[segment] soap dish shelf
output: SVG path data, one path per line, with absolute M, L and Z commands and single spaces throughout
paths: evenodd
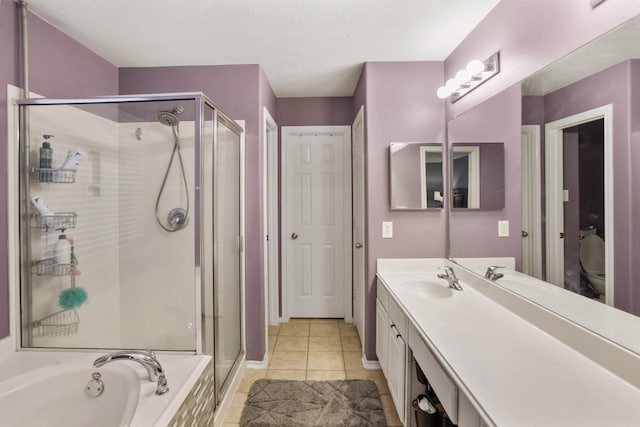
M 52 257 L 39 260 L 32 261 L 32 274 L 43 276 L 67 276 L 71 274 L 72 266 L 71 264 L 62 264 L 56 263 L 55 258 Z
M 64 336 L 76 334 L 78 330 L 79 321 L 79 317 L 76 309 L 72 309 L 68 310 L 62 310 L 47 316 L 43 318 L 32 322 L 33 337 Z
M 76 178 L 76 171 L 67 169 L 56 169 L 40 168 L 32 167 L 30 172 L 37 175 L 39 181 L 46 183 L 74 183 Z
M 42 215 L 35 212 L 32 216 L 36 224 L 33 228 L 48 229 L 68 229 L 76 227 L 77 213 L 73 212 L 56 212 L 50 214 Z

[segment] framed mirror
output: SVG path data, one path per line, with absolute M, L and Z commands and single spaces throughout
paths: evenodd
M 505 185 L 504 180 L 504 143 L 453 143 L 451 147 L 451 207 L 455 209 L 500 209 L 504 208 Z
M 443 207 L 444 199 L 443 162 L 442 143 L 400 143 L 392 142 L 390 146 L 390 209 L 395 210 L 413 210 L 438 209 Z

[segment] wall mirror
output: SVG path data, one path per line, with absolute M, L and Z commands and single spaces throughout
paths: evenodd
M 640 216 L 640 201 L 638 197 L 640 153 L 637 149 L 640 131 L 640 45 L 636 42 L 640 34 L 640 15 L 529 77 L 511 95 L 499 94 L 451 121 L 449 125 L 450 141 L 459 142 L 474 131 L 505 142 L 505 208 L 502 216 L 488 213 L 478 220 L 453 208 L 450 214 L 450 254 L 451 258 L 513 257 L 515 268 L 503 270 L 496 283 L 636 353 L 640 353 L 640 256 L 640 243 L 635 223 Z M 517 109 L 520 117 L 493 117 L 494 130 L 481 127 L 489 111 L 499 109 Z M 495 236 L 501 216 L 510 222 L 510 235 L 502 240 Z M 487 268 L 475 262 L 459 261 L 482 276 Z M 484 226 L 490 231 L 483 235 L 477 230 Z M 513 95 L 520 90 L 519 102 Z
M 394 210 L 416 210 L 438 208 L 443 208 L 444 192 L 442 160 L 442 143 L 390 143 L 390 207 Z
M 504 143 L 454 143 L 451 147 L 451 207 L 455 209 L 461 208 L 468 209 L 504 209 Z

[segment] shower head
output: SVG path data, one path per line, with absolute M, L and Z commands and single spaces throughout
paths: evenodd
M 161 111 L 156 114 L 156 118 L 160 123 L 165 125 L 168 126 L 177 126 L 179 123 L 179 119 L 177 116 L 176 112 Z

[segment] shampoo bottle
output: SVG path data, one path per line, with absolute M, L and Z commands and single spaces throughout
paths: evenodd
M 60 235 L 59 234 L 58 240 L 54 243 L 53 252 L 53 256 L 55 264 L 62 264 L 66 265 L 71 264 L 71 245 L 64 233 L 63 229 Z
M 45 140 L 42 143 L 42 145 L 39 151 L 39 166 L 40 170 L 39 174 L 39 178 L 41 182 L 52 182 L 52 163 L 53 151 L 51 148 L 50 142 L 48 140 L 54 136 L 45 134 L 43 136 Z

